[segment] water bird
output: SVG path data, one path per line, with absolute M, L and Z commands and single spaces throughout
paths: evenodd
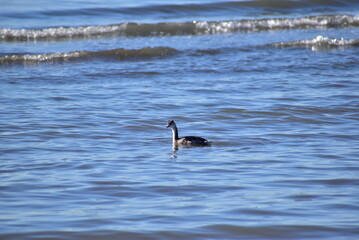
M 207 140 L 201 137 L 193 136 L 187 136 L 180 138 L 178 136 L 178 130 L 176 124 L 173 120 L 168 120 L 168 122 L 166 128 L 171 128 L 172 131 L 173 143 L 174 146 L 180 145 L 195 146 L 209 146 L 210 144 L 211 143 Z

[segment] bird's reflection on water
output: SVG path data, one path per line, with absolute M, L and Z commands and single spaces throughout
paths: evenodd
M 171 159 L 177 158 L 177 151 L 179 150 L 178 145 L 174 144 L 172 146 L 172 152 L 170 154 L 170 158 L 173 158 Z

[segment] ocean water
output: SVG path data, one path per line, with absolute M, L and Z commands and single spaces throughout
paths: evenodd
M 171 2 L 159 0 L 123 1 L 51 1 L 35 0 L 28 3 L 21 1 L 1 1 L 0 20 L 0 239 L 64 239 L 181 239 L 196 240 L 225 239 L 300 239 L 355 240 L 359 237 L 359 2 L 355 0 L 328 0 L 194 1 L 184 0 Z M 165 128 L 168 119 L 176 120 L 180 136 L 192 135 L 204 137 L 212 142 L 211 147 L 172 147 L 171 131 Z

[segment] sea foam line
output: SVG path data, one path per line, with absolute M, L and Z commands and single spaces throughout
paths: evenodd
M 13 41 L 55 41 L 70 40 L 74 38 L 86 38 L 115 36 L 140 36 L 144 37 L 149 36 L 195 35 L 214 34 L 242 32 L 252 32 L 278 30 L 295 29 L 330 28 L 359 27 L 359 16 L 347 15 L 321 15 L 319 16 L 312 16 L 296 18 L 281 18 L 259 19 L 247 19 L 223 21 L 202 21 L 180 22 L 146 23 L 124 23 L 102 26 L 63 27 L 39 29 L 10 29 L 0 28 L 0 41 L 10 42 Z
M 337 48 L 351 46 L 359 46 L 359 39 L 349 39 L 349 40 L 342 38 L 339 39 L 335 38 L 331 38 L 319 35 L 312 39 L 300 40 L 287 42 L 283 42 L 270 44 L 268 46 L 283 48 L 296 47 L 300 47 L 311 48 L 312 50 L 316 50 L 332 48 Z

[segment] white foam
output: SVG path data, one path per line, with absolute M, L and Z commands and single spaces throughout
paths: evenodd
M 197 30 L 207 34 L 226 33 L 240 31 L 254 31 L 252 32 L 267 30 L 295 29 L 312 28 L 344 27 L 351 26 L 359 26 L 359 16 L 343 15 L 324 15 L 322 16 L 316 16 L 297 18 L 276 18 L 270 19 L 248 20 L 234 20 L 230 21 L 210 22 L 202 21 L 194 22 Z
M 24 39 L 28 40 L 43 39 L 48 39 L 50 40 L 60 38 L 84 37 L 89 36 L 114 33 L 126 28 L 126 24 L 121 24 L 119 25 L 97 26 L 71 27 L 68 28 L 64 27 L 53 28 L 41 29 L 0 29 L 0 39 L 8 39 L 6 38 L 15 39 Z
M 355 46 L 359 44 L 359 40 L 357 39 L 352 39 L 348 40 L 343 38 L 336 39 L 338 38 L 331 38 L 319 35 L 312 39 L 303 40 L 299 40 L 290 42 L 285 42 L 270 44 L 270 46 L 279 47 L 302 47 L 311 48 L 313 51 L 321 49 L 330 48 L 342 47 L 351 46 Z

